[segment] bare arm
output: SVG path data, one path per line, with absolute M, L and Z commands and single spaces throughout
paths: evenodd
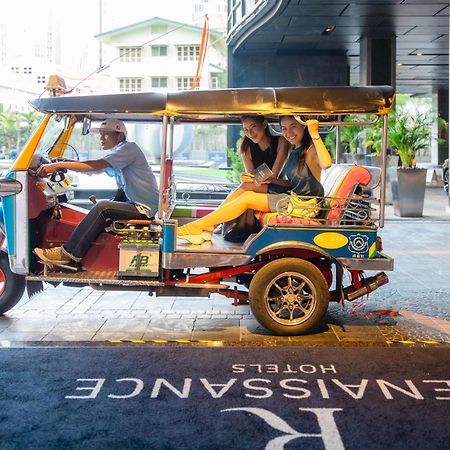
M 251 173 L 255 168 L 251 157 L 251 153 L 249 149 L 246 149 L 248 150 L 244 153 L 241 153 L 242 158 L 246 174 L 247 173 Z
M 320 173 L 322 169 L 328 169 L 332 163 L 331 156 L 321 138 L 319 132 L 319 122 L 316 120 L 307 120 L 306 125 L 311 136 L 315 152 L 308 152 L 308 160 L 309 166 L 314 172 L 314 176 L 320 180 Z
M 98 172 L 110 166 L 107 161 L 103 159 L 96 159 L 98 160 L 78 161 L 59 161 L 54 163 L 46 164 L 40 166 L 36 173 L 38 177 L 46 177 L 50 174 L 54 172 L 59 170 L 64 169 L 70 170 L 78 172 Z
M 248 150 L 244 153 L 240 153 L 242 158 L 245 171 L 241 176 L 241 182 L 246 183 L 253 183 L 253 177 L 251 174 L 255 168 L 252 160 L 251 155 L 250 149 L 246 149 Z
M 287 159 L 289 151 L 291 147 L 289 143 L 284 137 L 280 136 L 278 140 L 277 150 L 277 154 L 276 159 L 272 168 L 273 176 L 276 179 L 279 175 Z

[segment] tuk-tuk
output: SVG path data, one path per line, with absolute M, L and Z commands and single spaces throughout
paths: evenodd
M 26 287 L 30 297 L 41 291 L 44 283 L 71 286 L 87 286 L 100 290 L 138 290 L 161 296 L 187 296 L 206 297 L 215 292 L 229 297 L 236 306 L 249 303 L 256 319 L 268 330 L 280 335 L 296 335 L 311 332 L 323 319 L 330 301 L 344 303 L 368 294 L 388 282 L 387 271 L 393 270 L 393 259 L 382 253 L 381 240 L 377 233 L 384 224 L 386 165 L 387 117 L 395 96 L 394 89 L 388 86 L 367 87 L 325 87 L 249 88 L 167 93 L 136 93 L 86 96 L 66 95 L 38 98 L 31 104 L 44 117 L 0 183 L 2 206 L 0 229 L 0 315 L 15 306 L 22 296 Z M 276 124 L 282 115 L 294 115 L 300 122 L 315 117 L 322 127 L 335 127 L 339 138 L 339 126 L 352 124 L 342 119 L 347 115 L 362 117 L 355 125 L 369 125 L 382 119 L 382 168 L 337 163 L 325 171 L 321 180 L 325 191 L 320 213 L 313 218 L 305 219 L 284 210 L 278 213 L 260 214 L 261 231 L 252 234 L 242 243 L 227 242 L 220 234 L 214 234 L 212 240 L 197 246 L 176 238 L 177 225 L 199 217 L 218 206 L 187 198 L 177 199 L 173 160 L 174 129 L 183 124 L 239 124 L 241 115 L 259 115 Z M 91 246 L 81 263 L 83 269 L 77 273 L 42 264 L 32 250 L 36 247 L 47 248 L 62 245 L 88 211 L 71 203 L 74 189 L 66 173 L 57 173 L 49 178 L 38 178 L 35 173 L 40 164 L 64 157 L 83 154 L 83 139 L 88 138 L 91 124 L 108 118 L 116 118 L 137 126 L 161 126 L 160 187 L 159 208 L 152 220 L 113 222 Z M 376 271 L 372 276 L 366 276 L 365 271 Z

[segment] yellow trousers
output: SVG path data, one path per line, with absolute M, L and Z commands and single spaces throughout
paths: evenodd
M 253 209 L 257 211 L 270 212 L 267 194 L 248 191 L 241 189 L 237 189 L 214 211 L 203 217 L 180 227 L 182 232 L 192 234 L 199 234 L 203 231 L 211 231 L 215 225 L 237 218 L 248 209 Z

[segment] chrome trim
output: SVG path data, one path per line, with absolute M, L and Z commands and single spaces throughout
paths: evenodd
M 363 258 L 335 258 L 345 269 L 358 270 L 369 270 L 394 271 L 394 259 L 383 254 L 381 258 L 373 258 L 369 259 Z
M 189 253 L 176 252 L 174 253 L 163 253 L 162 258 L 161 267 L 165 269 L 181 269 L 195 267 L 209 267 L 232 266 L 236 266 L 243 265 L 249 262 L 252 258 L 248 255 L 242 254 L 230 254 L 206 253 L 202 254 L 189 252 Z
M 177 283 L 176 282 L 175 287 L 180 288 L 194 288 L 199 289 L 197 288 L 204 289 L 229 289 L 230 286 L 226 284 L 218 283 L 195 283 L 183 282 L 181 283 Z
M 23 187 L 21 183 L 17 180 L 8 178 L 0 178 L 0 195 L 1 197 L 20 194 L 19 193 L 22 191 Z
M 64 273 L 61 272 L 57 273 L 53 273 L 47 276 L 39 275 L 32 275 L 26 276 L 26 281 L 64 282 L 69 283 L 80 283 L 88 285 L 92 284 L 96 284 L 104 286 L 112 285 L 128 286 L 141 286 L 145 287 L 150 286 L 164 286 L 164 283 L 154 280 L 141 279 L 137 280 L 112 278 L 96 277 L 89 278 L 84 272 L 70 273 Z

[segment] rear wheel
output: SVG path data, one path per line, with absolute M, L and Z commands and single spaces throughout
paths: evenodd
M 8 256 L 6 252 L 2 250 L 0 253 L 0 315 L 3 314 L 15 306 L 21 298 L 24 292 L 25 286 L 25 276 L 16 274 L 12 272 L 9 266 Z
M 271 262 L 264 266 L 254 275 L 249 288 L 249 296 L 251 309 L 258 322 L 269 330 L 281 335 L 295 335 L 304 334 L 314 329 L 323 318 L 327 310 L 329 299 L 329 292 L 327 282 L 320 270 L 313 264 L 307 261 L 295 258 L 282 258 Z

